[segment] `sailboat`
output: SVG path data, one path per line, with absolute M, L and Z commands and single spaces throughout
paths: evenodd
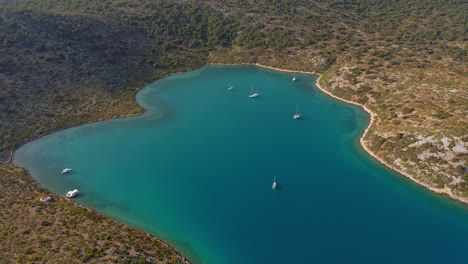
M 64 174 L 69 172 L 73 169 L 69 168 L 64 168 L 61 173 Z
M 235 87 L 234 86 L 233 87 L 229 81 L 229 84 L 227 90 L 231 90 Z
M 274 180 L 272 185 L 272 189 L 276 189 L 277 188 L 276 177 L 275 175 Z
M 258 96 L 260 95 L 258 93 L 254 92 L 254 86 L 252 86 L 251 95 L 250 93 L 249 98 L 259 97 Z
M 301 118 L 301 114 L 298 113 L 298 106 L 296 106 L 296 112 L 294 116 L 293 114 L 293 118 L 295 119 L 297 119 Z
M 295 75 L 294 73 L 292 80 L 292 82 L 296 82 L 297 80 L 296 76 Z

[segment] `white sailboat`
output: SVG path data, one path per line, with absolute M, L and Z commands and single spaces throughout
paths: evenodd
M 295 75 L 294 73 L 292 80 L 292 82 L 296 82 L 297 80 L 296 76 Z
M 301 114 L 298 113 L 298 106 L 296 106 L 296 112 L 294 116 L 293 114 L 293 118 L 295 119 L 297 119 L 301 118 Z
M 258 96 L 260 95 L 258 93 L 254 92 L 254 86 L 252 86 L 251 95 L 250 93 L 249 98 L 259 97 Z
M 277 188 L 276 177 L 275 175 L 274 180 L 272 185 L 272 189 L 276 189 Z
M 63 174 L 70 172 L 72 169 L 70 168 L 65 168 L 60 172 Z
M 227 90 L 231 90 L 235 87 L 234 86 L 233 87 L 229 81 L 229 84 Z

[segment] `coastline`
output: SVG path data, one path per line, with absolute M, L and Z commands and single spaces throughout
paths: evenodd
M 241 65 L 250 66 L 254 66 L 267 69 L 283 72 L 300 73 L 309 74 L 314 75 L 320 77 L 321 75 L 321 74 L 313 72 L 308 72 L 295 70 L 291 70 L 278 68 L 268 66 L 257 63 L 248 63 L 232 64 L 214 63 L 209 63 L 205 65 L 210 65 L 229 66 L 237 66 Z
M 31 184 L 39 186 L 45 190 L 48 195 L 56 196 L 57 197 L 52 199 L 64 199 L 74 206 L 81 207 L 94 213 L 126 227 L 132 229 L 136 232 L 142 232 L 152 239 L 160 243 L 165 246 L 181 259 L 183 264 L 193 263 L 185 257 L 175 246 L 159 238 L 152 234 L 138 228 L 129 225 L 112 218 L 112 217 L 105 215 L 91 208 L 84 206 L 75 200 L 64 197 L 44 186 L 34 178 L 27 168 L 19 167 L 25 171 Z M 11 164 L 17 167 L 17 165 L 13 162 L 16 151 L 26 144 L 57 132 L 76 127 L 95 123 L 105 121 L 124 118 L 135 117 L 143 115 L 147 112 L 147 109 L 141 106 L 136 99 L 136 95 L 149 84 L 145 84 L 145 86 L 137 89 L 133 96 L 134 103 L 141 107 L 142 110 L 138 113 L 130 114 L 126 114 L 105 118 L 101 118 L 94 120 L 82 122 L 74 125 L 67 126 L 49 131 L 42 135 L 32 138 L 21 144 L 13 151 L 10 150 L 11 155 L 7 162 L 0 162 L 4 164 Z M 173 75 L 185 73 L 183 72 L 172 73 L 167 74 L 155 80 L 155 81 Z
M 52 197 L 53 200 L 64 200 L 68 202 L 72 206 L 83 208 L 95 214 L 103 217 L 115 223 L 131 229 L 136 233 L 140 232 L 145 234 L 151 239 L 156 241 L 164 246 L 174 253 L 182 262 L 182 264 L 188 264 L 193 263 L 185 257 L 175 246 L 159 238 L 152 234 L 140 229 L 122 222 L 109 216 L 105 215 L 94 209 L 83 205 L 76 200 L 64 197 L 44 186 L 32 176 L 28 169 L 22 167 L 18 167 L 25 171 L 30 184 L 38 186 L 46 191 L 37 193 L 45 194 Z M 89 123 L 128 117 L 130 115 L 124 115 L 120 117 L 115 117 L 108 119 L 98 120 L 90 122 Z M 11 164 L 17 167 L 11 160 L 9 163 L 3 163 L 6 164 Z M 58 129 L 57 131 L 51 132 L 47 134 L 48 135 L 59 131 Z M 146 111 L 142 111 L 141 115 Z M 40 138 L 47 135 L 42 135 Z M 131 116 L 138 116 L 133 114 Z M 22 145 L 29 143 L 29 141 Z M 71 128 L 70 126 L 66 129 Z M 87 122 L 83 124 L 88 124 Z
M 66 232 L 71 230 L 64 218 L 70 217 L 70 213 L 58 213 L 63 209 L 72 211 L 72 215 L 78 218 L 84 215 L 87 220 L 96 224 L 111 225 L 116 228 L 105 229 L 105 231 L 96 227 L 91 227 L 92 231 L 96 231 L 109 237 L 97 238 L 97 243 L 101 242 L 117 245 L 122 244 L 128 247 L 118 255 L 112 253 L 108 256 L 112 259 L 119 256 L 125 256 L 129 259 L 145 258 L 154 259 L 158 259 L 162 255 L 150 254 L 147 249 L 138 248 L 139 243 L 141 243 L 142 238 L 146 241 L 151 240 L 147 243 L 171 255 L 179 260 L 181 264 L 190 264 L 191 262 L 177 250 L 174 246 L 150 233 L 135 227 L 103 214 L 91 208 L 87 207 L 72 199 L 63 197 L 55 192 L 47 188 L 33 178 L 30 172 L 25 168 L 19 167 L 12 163 L 0 163 L 0 172 L 17 172 L 25 172 L 24 177 L 16 178 L 18 175 L 7 176 L 1 175 L 8 179 L 12 178 L 19 183 L 31 188 L 33 192 L 27 192 L 26 198 L 20 195 L 18 202 L 22 203 L 26 202 L 32 206 L 34 212 L 38 207 L 34 208 L 34 203 L 39 201 L 38 197 L 45 195 L 52 197 L 51 203 L 59 203 L 65 201 L 67 205 L 58 206 L 59 210 L 47 210 L 47 214 L 42 214 L 51 216 L 61 222 L 62 230 L 59 235 L 53 231 L 48 231 L 50 236 L 55 239 L 57 236 L 60 241 L 64 241 L 60 238 Z M 88 229 L 77 228 L 72 230 L 79 234 L 87 234 Z M 22 220 L 23 226 L 26 221 L 24 217 L 16 217 L 14 221 Z M 64 254 L 59 248 L 55 248 L 55 253 Z M 86 211 L 77 211 L 72 208 L 82 208 Z M 28 211 L 27 215 L 30 217 L 35 214 Z M 34 218 L 41 218 L 41 216 L 34 216 Z M 21 228 L 28 228 L 27 224 Z M 118 234 L 125 234 L 119 238 Z M 56 208 L 57 205 L 49 208 Z M 100 220 L 101 217 L 106 220 Z M 102 256 L 96 256 L 97 259 Z M 49 207 L 41 207 L 44 209 Z M 30 230 L 35 228 L 25 229 Z
M 370 116 L 370 120 L 368 125 L 359 139 L 361 147 L 373 158 L 388 168 L 402 175 L 423 187 L 437 194 L 443 195 L 447 195 L 453 199 L 463 203 L 468 204 L 468 199 L 464 199 L 453 194 L 450 188 L 436 188 L 431 186 L 416 179 L 411 175 L 401 170 L 386 162 L 369 149 L 364 139 L 375 119 L 376 114 L 369 109 L 364 105 L 355 102 L 340 98 L 334 95 L 329 91 L 321 87 L 319 83 L 322 75 L 318 73 L 277 68 L 255 63 L 225 64 L 219 63 L 208 63 L 204 65 L 236 66 L 241 65 L 261 67 L 262 68 L 283 72 L 294 72 L 318 76 L 315 85 L 320 91 L 329 96 L 340 101 L 354 105 L 359 106 L 367 112 Z M 109 118 L 102 118 L 95 120 L 81 123 L 74 125 L 52 130 L 40 136 L 31 139 L 18 146 L 12 153 L 11 161 L 12 163 L 15 152 L 22 146 L 33 141 L 56 132 L 75 127 L 87 124 L 108 120 L 140 116 L 148 110 L 142 107 L 142 111 L 135 114 L 126 114 L 118 116 L 114 116 Z M 151 234 L 113 219 L 109 216 L 103 215 L 92 209 L 84 206 L 74 201 L 70 201 L 76 206 L 85 208 L 114 221 L 138 231 L 144 232 L 150 236 L 168 247 L 186 261 L 183 263 L 190 263 L 175 247 L 160 239 Z M 144 87 L 137 89 L 133 96 L 134 102 L 140 106 L 136 100 L 136 95 L 148 85 L 147 83 Z M 153 80 L 155 81 L 169 76 L 186 73 L 186 72 L 178 72 L 166 74 L 160 78 Z M 32 176 L 27 169 L 25 169 L 32 183 L 38 183 Z M 60 197 L 60 196 L 41 185 L 41 186 L 51 193 Z
M 12 152 L 9 162 L 3 162 L 6 164 L 10 163 L 14 164 L 13 162 L 16 151 L 22 147 L 23 146 L 29 143 L 47 136 L 57 132 L 76 127 L 84 125 L 91 124 L 104 121 L 118 119 L 122 118 L 135 117 L 142 115 L 147 111 L 145 108 L 142 108 L 142 111 L 138 113 L 134 114 L 126 114 L 118 116 L 114 116 L 107 118 L 101 118 L 94 120 L 81 122 L 77 124 L 73 125 L 66 126 L 48 131 L 42 135 L 32 138 L 17 146 Z M 28 173 L 29 175 L 29 173 L 30 172 L 25 169 Z M 139 105 L 136 101 L 134 102 Z
M 81 122 L 73 125 L 66 126 L 48 131 L 42 135 L 30 139 L 17 146 L 14 150 L 5 150 L 11 153 L 8 162 L 0 162 L 4 164 L 10 164 L 17 166 L 13 161 L 16 151 L 26 144 L 57 132 L 76 127 L 104 121 L 141 116 L 145 114 L 148 110 L 139 104 L 136 97 L 138 93 L 148 86 L 151 83 L 161 79 L 175 75 L 183 74 L 200 68 L 207 65 L 206 64 L 199 67 L 185 71 L 170 72 L 160 77 L 155 79 L 149 83 L 145 83 L 142 87 L 136 89 L 133 95 L 133 102 L 137 105 L 141 107 L 141 111 L 137 113 L 118 115 L 100 118 L 99 119 Z M 32 175 L 27 168 L 19 167 L 25 171 L 31 183 L 37 185 L 46 190 L 49 195 L 55 196 L 59 199 L 65 199 L 74 206 L 84 208 L 117 223 L 127 227 L 133 229 L 137 232 L 142 232 L 167 247 L 181 258 L 183 264 L 193 263 L 185 257 L 175 246 L 145 231 L 129 225 L 119 221 L 81 204 L 74 200 L 63 197 L 39 183 Z
M 365 152 L 373 158 L 388 168 L 396 172 L 418 184 L 423 187 L 437 194 L 442 195 L 447 195 L 453 199 L 463 203 L 468 204 L 468 199 L 464 199 L 452 193 L 451 189 L 447 187 L 441 188 L 436 188 L 431 186 L 426 183 L 422 182 L 406 172 L 401 170 L 390 164 L 389 164 L 379 157 L 373 152 L 371 151 L 364 140 L 364 138 L 367 134 L 375 119 L 375 113 L 368 108 L 364 105 L 355 102 L 340 98 L 334 95 L 329 91 L 321 87 L 319 83 L 321 76 L 321 74 L 315 84 L 318 89 L 327 95 L 337 100 L 358 106 L 365 110 L 370 116 L 370 121 L 367 127 L 362 135 L 359 140 L 361 146 Z
M 44 186 L 39 183 L 26 168 L 21 167 L 26 172 L 31 183 L 36 184 L 43 188 L 51 195 L 55 196 L 59 199 L 65 199 L 74 206 L 84 208 L 124 226 L 133 229 L 138 232 L 143 232 L 155 240 L 172 250 L 175 254 L 181 258 L 184 264 L 193 263 L 185 257 L 175 246 L 145 231 L 121 222 L 106 215 L 104 215 L 93 209 L 83 205 L 74 200 L 63 197 Z M 148 110 L 140 105 L 137 100 L 137 94 L 151 83 L 146 83 L 145 86 L 136 89 L 133 98 L 134 103 L 141 107 L 142 110 L 138 113 L 130 114 L 126 114 L 105 118 L 101 118 L 94 120 L 82 122 L 77 124 L 63 127 L 51 130 L 44 134 L 31 139 L 19 145 L 15 150 L 11 151 L 11 156 L 9 162 L 4 164 L 12 164 L 16 166 L 13 162 L 16 151 L 23 146 L 31 142 L 60 131 L 80 126 L 104 121 L 125 118 L 143 116 Z M 254 66 L 267 69 L 284 72 L 293 72 L 311 74 L 311 75 L 320 76 L 318 73 L 298 71 L 276 68 L 259 64 L 257 63 L 253 64 L 249 63 L 233 64 L 209 63 L 190 70 L 168 73 L 152 81 L 153 82 L 168 77 L 185 73 L 196 70 L 208 65 L 231 66 L 240 66 L 238 65 Z
M 386 162 L 369 149 L 364 139 L 373 123 L 374 123 L 376 114 L 369 109 L 365 105 L 338 97 L 334 95 L 329 91 L 321 87 L 319 83 L 322 75 L 317 73 L 311 72 L 300 71 L 290 70 L 272 67 L 255 63 L 227 64 L 213 63 L 209 65 L 248 65 L 255 66 L 272 70 L 283 72 L 294 72 L 314 75 L 318 76 L 315 86 L 322 92 L 327 95 L 337 100 L 350 104 L 355 105 L 360 107 L 368 113 L 370 117 L 369 123 L 361 137 L 359 138 L 360 144 L 363 150 L 374 159 L 386 167 L 409 179 L 414 182 L 423 187 L 437 194 L 442 195 L 446 195 L 455 200 L 468 205 L 468 200 L 458 196 L 452 193 L 451 189 L 447 187 L 441 188 L 436 188 L 415 178 L 408 173 Z

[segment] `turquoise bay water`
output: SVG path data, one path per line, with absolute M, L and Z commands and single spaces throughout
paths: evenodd
M 435 195 L 380 165 L 360 149 L 358 139 L 368 122 L 368 115 L 358 108 L 329 98 L 314 87 L 316 77 L 298 74 L 299 82 L 291 82 L 292 74 L 245 66 L 207 66 L 193 72 L 169 77 L 155 82 L 139 93 L 137 99 L 148 111 L 143 116 L 89 124 L 55 133 L 25 145 L 15 153 L 14 163 L 29 169 L 34 177 L 43 185 L 63 196 L 68 190 L 79 189 L 78 202 L 116 219 L 151 233 L 169 242 L 195 263 L 219 264 L 258 263 L 468 263 L 468 208 L 460 203 Z M 291 119 L 297 104 L 303 116 L 299 121 Z M 253 84 L 260 97 L 247 98 Z M 59 172 L 66 166 L 74 168 L 70 174 L 63 175 Z M 275 175 L 279 186 L 277 190 L 270 188 Z M 228 81 L 236 88 L 227 92 Z

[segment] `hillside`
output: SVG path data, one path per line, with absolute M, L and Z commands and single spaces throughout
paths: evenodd
M 255 63 L 278 68 L 321 73 L 320 86 L 335 96 L 360 104 L 374 113 L 374 119 L 362 143 L 381 161 L 427 187 L 461 200 L 468 201 L 468 26 L 467 20 L 468 6 L 463 0 L 410 0 L 406 1 L 354 0 L 204 0 L 200 1 L 144 0 L 100 0 L 92 1 L 70 0 L 0 0 L 0 141 L 0 150 L 13 150 L 33 138 L 73 125 L 120 116 L 140 114 L 142 110 L 134 101 L 134 94 L 147 83 L 171 73 L 193 69 L 207 63 Z

